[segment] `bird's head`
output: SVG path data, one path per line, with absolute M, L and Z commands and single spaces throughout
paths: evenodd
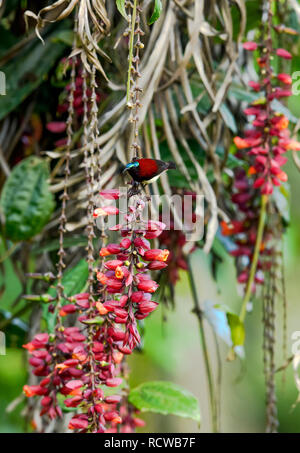
M 139 167 L 139 163 L 138 161 L 134 161 L 129 163 L 125 166 L 125 167 L 123 171 L 123 174 L 126 170 L 127 171 L 131 169 Z

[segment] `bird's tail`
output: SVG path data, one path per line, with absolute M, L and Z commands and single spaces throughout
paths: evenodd
M 171 161 L 169 161 L 168 164 L 168 169 L 176 169 L 177 168 L 175 163 Z

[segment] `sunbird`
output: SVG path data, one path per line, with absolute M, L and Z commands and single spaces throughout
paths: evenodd
M 143 158 L 139 159 L 135 159 L 131 162 L 126 165 L 123 171 L 123 173 L 127 171 L 135 182 L 143 185 L 151 183 L 155 181 L 159 178 L 162 173 L 170 169 L 176 169 L 176 165 L 173 161 L 165 162 L 160 160 L 147 158 Z

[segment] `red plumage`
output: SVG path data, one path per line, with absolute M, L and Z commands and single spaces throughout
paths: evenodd
M 157 159 L 141 158 L 142 159 L 137 159 L 126 165 L 124 171 L 128 171 L 133 180 L 139 183 L 144 183 L 151 182 L 155 179 L 163 172 L 169 169 L 175 169 L 176 165 L 172 162 L 165 162 Z
M 158 166 L 156 161 L 157 160 L 144 158 L 145 159 L 139 159 L 139 168 L 138 166 L 139 172 L 139 177 L 143 180 L 147 180 L 157 175 L 158 169 L 159 171 Z

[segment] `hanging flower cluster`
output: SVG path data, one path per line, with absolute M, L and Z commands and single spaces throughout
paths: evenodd
M 170 251 L 167 262 L 168 266 L 166 270 L 167 276 L 167 281 L 174 285 L 179 281 L 179 269 L 188 271 L 188 266 L 187 257 L 184 248 L 187 243 L 186 233 L 181 229 L 176 229 L 173 214 L 172 216 L 168 230 L 164 230 L 158 239 L 160 247 L 167 247 Z M 196 216 L 193 205 L 195 200 L 196 194 L 193 192 L 184 191 L 182 194 L 181 214 L 183 218 L 186 211 L 192 214 L 190 219 L 188 219 L 191 228 L 196 221 Z M 189 254 L 195 251 L 196 247 L 194 244 L 189 250 Z M 185 206 L 188 202 L 189 206 Z
M 72 358 L 74 351 L 81 343 L 85 338 L 80 332 L 78 327 L 65 328 L 61 327 L 54 336 L 46 333 L 40 333 L 35 336 L 32 341 L 23 346 L 30 354 L 29 364 L 33 367 L 33 374 L 38 377 L 43 377 L 38 385 L 25 385 L 23 389 L 27 397 L 37 396 L 42 396 L 41 403 L 42 409 L 40 415 L 47 415 L 51 419 L 62 416 L 62 411 L 57 398 L 58 393 L 65 395 L 73 390 L 69 386 L 69 380 L 73 377 L 79 378 L 84 373 L 77 367 L 78 361 Z M 67 362 L 68 366 L 62 367 L 61 362 Z
M 72 89 L 73 93 L 73 101 L 72 105 L 73 111 L 73 120 L 76 124 L 81 122 L 84 114 L 84 80 L 82 74 L 82 64 L 79 58 L 75 58 L 76 74 L 74 82 L 74 88 L 71 81 L 67 84 L 61 94 L 59 103 L 57 107 L 57 114 L 58 120 L 48 122 L 46 127 L 49 131 L 57 136 L 59 134 L 64 134 L 67 128 L 67 123 L 63 120 L 63 116 L 68 112 L 69 106 L 68 100 Z M 67 137 L 62 137 L 55 141 L 54 145 L 57 147 L 64 147 L 67 143 Z M 63 59 L 60 64 L 64 66 L 64 70 L 71 70 L 71 66 L 70 59 Z M 92 94 L 92 90 L 88 87 L 85 91 L 88 98 L 90 98 Z M 96 102 L 100 102 L 100 95 L 98 91 L 96 93 Z M 91 108 L 91 104 L 87 104 L 88 112 Z
M 109 244 L 100 249 L 100 256 L 108 258 L 102 263 L 102 268 L 97 274 L 97 279 L 99 283 L 99 291 L 105 294 L 105 299 L 103 305 L 104 309 L 112 312 L 109 316 L 113 317 L 116 323 L 125 325 L 122 353 L 131 353 L 140 340 L 137 328 L 137 321 L 145 318 L 155 309 L 158 304 L 151 300 L 151 296 L 158 289 L 158 285 L 148 273 L 152 270 L 160 270 L 166 267 L 169 254 L 168 249 L 152 249 L 149 240 L 160 236 L 165 227 L 164 223 L 157 221 L 143 221 L 143 212 L 145 204 L 142 198 L 136 196 L 133 203 L 128 209 L 128 213 L 124 216 L 125 222 L 110 228 L 115 231 L 119 231 L 123 238 L 119 244 Z M 119 309 L 113 307 L 107 297 L 115 294 L 122 294 L 122 303 Z M 104 209 L 104 214 L 101 208 L 95 210 L 94 216 L 103 215 L 108 211 Z M 110 259 L 113 255 L 114 259 Z
M 42 378 L 38 386 L 24 386 L 24 393 L 28 396 L 41 396 L 41 415 L 48 415 L 51 419 L 61 415 L 62 411 L 57 399 L 58 392 L 65 396 L 64 405 L 69 408 L 77 408 L 77 414 L 70 420 L 69 429 L 81 432 L 116 432 L 119 424 L 121 432 L 129 432 L 142 425 L 143 421 L 135 417 L 135 410 L 128 405 L 124 393 L 107 394 L 106 389 L 119 387 L 123 381 L 124 357 L 132 352 L 139 343 L 138 321 L 145 318 L 157 307 L 158 303 L 151 300 L 159 285 L 149 276 L 149 271 L 165 268 L 169 253 L 168 249 L 152 249 L 149 240 L 158 237 L 166 226 L 160 221 L 143 221 L 143 212 L 146 204 L 139 196 L 135 196 L 133 202 L 124 216 L 124 222 L 112 227 L 110 230 L 119 231 L 122 237 L 121 242 L 108 244 L 100 249 L 101 266 L 96 270 L 94 294 L 82 293 L 67 299 L 69 303 L 60 307 L 59 318 L 76 314 L 79 327 L 64 327 L 62 323 L 57 327 L 55 336 L 39 333 L 31 342 L 24 346 L 29 352 L 31 356 L 29 360 L 34 369 L 34 374 Z M 104 207 L 95 209 L 94 217 L 107 216 L 109 212 L 118 212 L 117 208 L 108 210 Z M 118 191 L 102 191 L 101 195 L 109 199 L 118 197 Z
M 170 250 L 170 254 L 168 258 L 168 268 L 167 272 L 169 277 L 168 276 L 168 280 L 171 284 L 175 285 L 179 279 L 179 269 L 186 270 L 188 269 L 188 266 L 185 255 L 183 251 L 183 247 L 187 243 L 185 234 L 181 231 L 174 229 L 174 222 L 171 222 L 170 231 L 164 231 L 159 239 L 160 246 L 164 247 L 168 247 Z
M 237 258 L 238 281 L 243 284 L 248 283 L 250 269 L 248 264 L 252 262 L 257 236 L 261 202 L 261 195 L 268 198 L 272 194 L 275 186 L 279 186 L 287 180 L 287 175 L 282 168 L 287 161 L 285 154 L 288 150 L 300 150 L 300 143 L 290 138 L 289 121 L 287 117 L 277 109 L 276 101 L 289 97 L 292 93 L 290 88 L 292 80 L 289 74 L 283 73 L 275 73 L 272 63 L 275 55 L 279 58 L 290 60 L 293 56 L 283 48 L 274 49 L 271 33 L 272 13 L 269 11 L 266 27 L 266 40 L 261 44 L 254 42 L 246 42 L 243 46 L 246 51 L 254 51 L 258 54 L 256 59 L 260 70 L 260 76 L 259 81 L 250 81 L 249 85 L 253 91 L 259 93 L 259 97 L 250 104 L 244 111 L 252 126 L 245 131 L 244 137 L 235 136 L 234 141 L 237 148 L 236 156 L 246 162 L 249 166 L 247 172 L 243 169 L 236 169 L 234 177 L 234 192 L 230 200 L 237 206 L 238 217 L 229 224 L 221 222 L 222 234 L 226 236 L 234 235 L 236 248 L 230 253 Z M 264 279 L 262 271 L 271 266 L 272 259 L 258 260 L 252 292 L 255 290 L 255 283 L 263 283 Z M 268 243 L 272 237 L 272 233 L 265 228 L 258 256 L 272 256 L 273 250 Z
M 259 219 L 260 195 L 257 189 L 253 188 L 253 180 L 249 176 L 244 169 L 237 169 L 234 173 L 234 192 L 230 198 L 236 207 L 239 216 L 237 220 L 232 220 L 229 225 L 224 221 L 220 222 L 223 236 L 235 236 L 235 248 L 229 253 L 236 258 L 236 265 L 238 274 L 237 279 L 240 284 L 245 285 L 248 281 L 250 268 L 249 264 L 252 260 L 255 245 L 257 237 L 257 231 Z M 255 284 L 261 284 L 264 282 L 263 271 L 270 266 L 270 261 L 266 260 L 259 260 L 257 264 L 257 269 L 252 290 L 255 291 Z M 272 246 L 268 244 L 271 237 L 268 231 L 265 230 L 262 243 L 260 247 L 260 257 L 269 257 L 272 253 Z
M 247 150 L 248 155 L 253 157 L 249 173 L 255 177 L 253 187 L 260 189 L 261 193 L 267 195 L 272 194 L 274 186 L 280 186 L 282 182 L 288 181 L 286 173 L 282 170 L 282 166 L 286 163 L 287 159 L 284 155 L 288 150 L 300 150 L 300 143 L 291 139 L 288 128 L 289 120 L 283 113 L 276 111 L 272 100 L 285 98 L 291 96 L 290 86 L 292 82 L 292 78 L 288 74 L 284 73 L 275 74 L 271 64 L 271 57 L 276 54 L 279 57 L 290 60 L 292 57 L 290 53 L 284 49 L 272 49 L 272 40 L 268 40 L 261 46 L 254 42 L 250 42 L 244 43 L 244 49 L 252 51 L 257 50 L 260 54 L 256 60 L 261 70 L 261 77 L 260 82 L 250 81 L 249 86 L 256 92 L 264 94 L 254 101 L 244 112 L 248 117 L 253 118 L 251 122 L 253 127 L 245 131 L 245 138 L 237 137 L 234 138 L 234 142 L 238 150 Z M 238 151 L 237 155 L 240 156 L 242 153 Z

